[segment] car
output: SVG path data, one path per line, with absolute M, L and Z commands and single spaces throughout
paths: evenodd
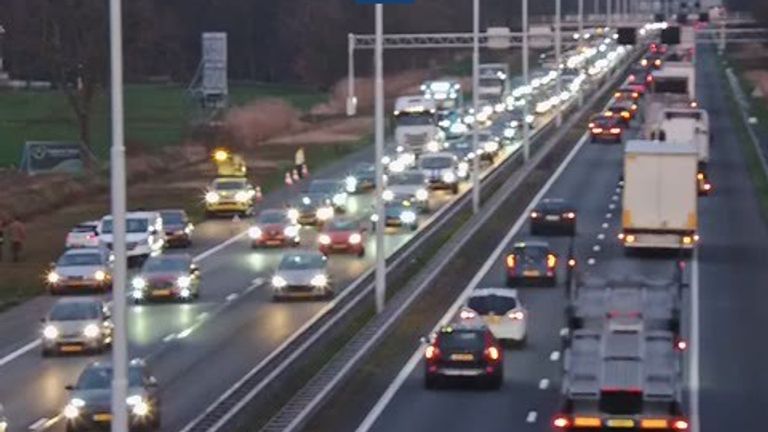
M 640 61 L 640 66 L 647 70 L 653 69 L 657 70 L 661 68 L 663 64 L 662 54 L 656 53 L 649 53 L 644 56 Z
M 362 226 L 358 220 L 347 217 L 335 217 L 328 222 L 323 228 L 318 237 L 319 249 L 323 255 L 339 252 L 356 254 L 359 258 L 365 256 L 365 237 L 366 229 Z
M 609 105 L 608 109 L 604 112 L 604 116 L 612 118 L 624 125 L 628 125 L 634 117 L 638 108 L 638 107 L 635 103 L 628 101 L 615 101 Z
M 423 172 L 416 170 L 408 170 L 398 173 L 391 173 L 386 176 L 386 188 L 383 193 L 382 196 L 385 201 L 391 201 L 397 197 L 400 199 L 408 199 L 422 212 L 429 212 L 429 187 L 426 177 Z
M 507 254 L 505 262 L 505 267 L 507 278 L 507 286 L 512 287 L 522 284 L 533 284 L 543 282 L 550 286 L 555 286 L 557 282 L 557 277 L 556 268 L 558 259 L 555 253 L 551 251 L 549 243 L 541 241 L 525 241 L 515 243 L 511 252 Z
M 385 229 L 389 227 L 404 227 L 412 231 L 418 230 L 418 218 L 417 211 L 410 202 L 407 197 L 395 196 L 392 200 L 384 203 L 384 210 L 385 220 L 383 225 Z M 371 217 L 371 224 L 374 231 L 379 228 L 378 215 L 374 213 Z
M 289 217 L 286 211 L 282 209 L 265 209 L 260 212 L 255 223 L 248 230 L 248 235 L 251 240 L 251 247 L 256 248 L 268 246 L 296 246 L 300 245 L 300 225 Z
M 99 247 L 98 228 L 99 221 L 87 221 L 79 224 L 72 228 L 66 237 L 65 246 L 68 249 L 72 248 L 91 247 Z
M 57 300 L 42 320 L 41 344 L 43 357 L 61 353 L 100 353 L 110 346 L 112 341 L 113 324 L 108 306 L 100 299 L 92 297 L 70 297 Z
M 535 115 L 530 113 L 525 117 L 522 110 L 516 109 L 508 113 L 507 120 L 508 124 L 510 128 L 517 130 L 522 130 L 524 123 L 524 119 L 526 119 L 530 129 L 533 129 L 535 125 Z
M 625 100 L 630 101 L 634 103 L 641 98 L 642 94 L 634 89 L 627 87 L 621 87 L 615 91 L 613 96 L 614 100 L 619 101 Z
M 401 172 L 415 166 L 416 161 L 416 157 L 414 153 L 406 151 L 401 147 L 387 149 L 386 153 L 382 158 L 382 163 L 386 169 L 386 172 Z
M 491 331 L 487 326 L 474 324 L 457 323 L 441 327 L 428 341 L 424 352 L 425 376 L 425 387 L 430 390 L 437 387 L 445 380 L 454 378 L 479 382 L 493 389 L 498 389 L 502 386 L 504 377 L 503 366 L 503 350 Z
M 629 83 L 624 87 L 630 90 L 639 94 L 641 98 L 645 95 L 646 91 L 647 91 L 645 83 Z
M 190 301 L 199 297 L 200 271 L 189 254 L 174 254 L 150 257 L 144 264 L 139 272 L 131 281 L 131 298 L 135 304 L 155 300 L 169 300 Z
M 447 140 L 453 140 L 462 138 L 469 133 L 470 129 L 468 125 L 464 121 L 464 114 L 458 110 L 450 110 L 438 113 L 438 125 L 444 133 Z
M 563 199 L 553 198 L 546 198 L 539 202 L 530 213 L 530 229 L 532 235 L 540 235 L 551 232 L 564 233 L 573 236 L 576 234 L 577 213 L 575 207 Z
M 478 137 L 478 145 L 479 149 L 478 152 L 481 160 L 493 163 L 501 150 L 502 146 L 502 139 L 489 130 L 483 130 Z
M 462 139 L 450 142 L 449 146 L 444 151 L 455 156 L 459 162 L 457 166 L 457 175 L 462 180 L 466 180 L 469 178 L 473 164 L 473 159 L 475 158 L 474 145 L 471 136 Z
M 307 188 L 303 191 L 302 196 L 308 196 L 316 199 L 318 198 L 331 204 L 336 212 L 345 212 L 348 205 L 348 195 L 344 181 L 334 180 L 324 180 L 315 180 L 311 181 Z
M 66 432 L 74 432 L 96 430 L 108 430 L 112 419 L 111 408 L 113 370 L 111 362 L 92 362 L 81 372 L 75 384 L 64 387 L 69 391 L 69 399 L 62 413 L 64 417 Z M 159 395 L 157 379 L 153 376 L 143 360 L 134 359 L 129 362 L 128 369 L 128 393 L 127 406 L 130 431 L 156 431 L 160 429 L 161 423 L 161 403 Z
M 521 303 L 516 289 L 504 288 L 489 288 L 477 288 L 472 292 L 464 305 L 459 312 L 459 319 L 463 322 L 477 322 L 484 323 L 498 340 L 521 345 L 525 343 L 527 336 L 527 323 L 528 313 Z
M 142 263 L 148 256 L 161 252 L 166 245 L 166 241 L 162 218 L 159 212 L 147 211 L 137 211 L 126 213 L 126 249 L 129 263 Z M 113 246 L 113 221 L 111 216 L 106 216 L 101 219 L 98 230 L 99 234 L 100 246 L 112 250 Z
M 419 170 L 423 172 L 427 179 L 428 183 L 430 189 L 448 189 L 454 194 L 458 194 L 459 188 L 458 166 L 459 162 L 453 154 L 445 152 L 436 152 L 438 153 L 425 154 L 420 157 L 418 163 Z
M 236 214 L 242 216 L 249 214 L 252 210 L 256 195 L 256 189 L 250 184 L 246 178 L 230 177 L 217 177 L 208 186 L 204 196 L 205 202 L 205 212 L 207 217 Z
M 614 116 L 596 115 L 591 117 L 588 126 L 588 130 L 590 134 L 590 142 L 595 143 L 609 142 L 612 143 L 622 143 L 623 135 L 625 125 L 619 122 Z
M 644 86 L 648 83 L 652 81 L 652 73 L 647 69 L 641 66 L 637 66 L 631 68 L 628 75 L 627 82 L 628 84 L 637 85 L 642 85 Z
M 312 225 L 321 226 L 335 215 L 335 211 L 334 207 L 328 198 L 320 194 L 310 194 L 306 193 L 288 202 L 286 206 L 286 214 L 291 221 L 302 226 L 307 226 Z
M 103 248 L 81 248 L 77 249 L 70 249 L 64 252 L 54 264 L 53 262 L 45 277 L 49 292 L 54 295 L 69 293 L 78 293 L 86 291 L 94 291 L 109 292 L 112 287 L 112 273 L 111 262 L 112 256 L 110 252 Z
M 179 209 L 168 209 L 159 211 L 163 222 L 163 226 L 165 230 L 166 241 L 167 247 L 190 247 L 192 243 L 192 233 L 194 229 L 194 225 L 190 221 L 186 211 Z
M 333 296 L 332 284 L 328 270 L 326 256 L 317 251 L 297 251 L 284 254 L 271 280 L 273 292 L 273 299 L 277 301 L 290 298 L 329 298 Z
M 359 163 L 353 167 L 344 182 L 347 193 L 354 194 L 365 192 L 374 189 L 376 182 L 376 178 L 375 165 L 371 163 Z

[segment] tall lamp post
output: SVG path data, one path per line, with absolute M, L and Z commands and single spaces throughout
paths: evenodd
M 375 71 L 374 86 L 375 105 L 374 109 L 375 135 L 375 173 L 376 177 L 375 186 L 376 190 L 375 211 L 377 216 L 376 227 L 376 240 L 375 296 L 377 313 L 381 313 L 384 309 L 386 298 L 386 275 L 384 241 L 384 234 L 385 220 L 383 198 L 383 174 L 384 130 L 384 95 L 383 72 L 383 5 L 378 2 L 375 6 L 375 33 L 374 66 Z
M 473 0 L 473 55 L 472 60 L 473 64 L 472 77 L 473 101 L 473 108 L 476 117 L 479 113 L 479 30 L 479 0 Z M 477 122 L 474 123 L 472 137 L 474 155 L 472 171 L 472 184 L 473 182 L 472 192 L 473 212 L 478 213 L 480 205 L 479 168 L 478 145 L 478 133 Z
M 524 86 L 528 89 L 529 83 L 529 39 L 528 16 L 528 0 L 522 0 L 522 62 Z M 527 98 L 523 106 L 523 153 L 524 161 L 527 162 L 530 157 L 530 128 L 527 120 L 529 115 L 530 110 L 529 103 L 531 101 L 527 94 L 523 96 Z

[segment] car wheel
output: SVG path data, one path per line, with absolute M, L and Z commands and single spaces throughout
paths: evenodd
M 492 390 L 498 390 L 502 387 L 503 383 L 503 374 L 499 372 L 492 375 L 488 378 L 488 388 Z
M 54 353 L 53 350 L 52 350 L 44 348 L 41 351 L 42 357 L 46 358 L 51 357 L 52 357 Z
M 427 374 L 426 373 L 424 382 L 426 390 L 427 389 L 435 389 L 437 388 L 439 383 L 438 382 L 439 377 Z
M 74 424 L 67 422 L 65 427 L 65 431 L 68 432 L 77 432 L 78 430 Z
M 548 281 L 548 285 L 551 287 L 555 287 L 557 284 L 557 279 L 554 275 L 553 277 L 550 277 Z
M 361 248 L 359 252 L 358 251 L 357 256 L 361 258 L 364 257 L 365 253 L 365 249 L 363 248 Z
M 452 184 L 451 190 L 452 194 L 457 195 L 459 191 L 459 187 L 458 184 L 454 184 L 453 186 Z

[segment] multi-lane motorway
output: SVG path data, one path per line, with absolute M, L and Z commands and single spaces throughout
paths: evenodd
M 686 373 L 689 389 L 687 410 L 700 431 L 765 430 L 762 407 L 766 406 L 766 376 L 763 372 L 767 351 L 762 348 L 759 332 L 766 324 L 764 285 L 768 270 L 768 257 L 763 253 L 768 235 L 730 111 L 729 98 L 720 77 L 718 59 L 708 48 L 698 51 L 698 94 L 712 121 L 711 173 L 716 189 L 714 196 L 700 199 L 700 213 L 702 242 L 689 267 L 690 290 L 686 291 L 685 334 L 693 337 L 688 354 Z M 426 390 L 423 383 L 423 365 L 417 352 L 390 388 L 392 398 L 384 397 L 372 409 L 365 429 L 378 431 L 427 430 L 453 431 L 506 429 L 524 431 L 547 431 L 554 414 L 558 411 L 562 361 L 560 331 L 564 324 L 565 290 L 561 285 L 557 288 L 523 288 L 521 296 L 529 312 L 529 332 L 527 345 L 521 349 L 508 351 L 505 360 L 505 383 L 500 391 L 479 391 L 473 388 Z M 672 278 L 674 258 L 625 256 L 616 239 L 620 225 L 621 203 L 618 181 L 621 173 L 623 146 L 585 143 L 543 196 L 566 198 L 577 205 L 579 222 L 575 246 L 581 272 L 602 276 L 643 275 L 655 278 Z M 500 244 L 487 246 L 496 249 L 476 281 L 478 287 L 504 286 L 503 255 L 514 241 L 531 238 L 526 224 L 518 231 L 510 232 Z M 566 256 L 569 239 L 549 239 L 561 256 Z

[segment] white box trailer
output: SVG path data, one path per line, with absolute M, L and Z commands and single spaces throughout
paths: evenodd
M 631 141 L 626 144 L 624 160 L 624 179 L 622 217 L 622 230 L 618 237 L 627 249 L 693 249 L 698 239 L 697 188 L 696 182 L 698 161 L 698 151 L 694 144 L 652 141 Z
M 686 61 L 667 61 L 663 63 L 662 68 L 652 73 L 651 93 L 663 93 L 682 94 L 687 95 L 688 100 L 692 101 L 696 101 L 696 72 L 694 62 Z

